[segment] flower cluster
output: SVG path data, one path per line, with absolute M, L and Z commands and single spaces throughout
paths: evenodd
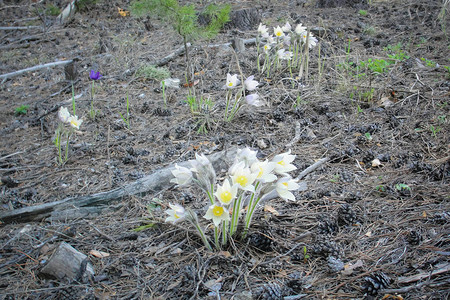
M 82 119 L 78 119 L 78 115 L 71 115 L 68 111 L 68 109 L 64 107 L 60 107 L 58 113 L 58 117 L 61 122 L 56 130 L 55 135 L 54 143 L 57 148 L 58 152 L 58 163 L 62 165 L 68 160 L 68 155 L 69 141 L 72 134 L 75 129 L 78 131 L 83 121 Z M 64 159 L 62 153 L 61 141 L 64 134 L 66 137 L 66 146 Z M 65 129 L 64 124 L 69 124 L 72 130 Z
M 76 115 L 71 115 L 68 111 L 68 109 L 64 107 L 60 107 L 59 111 L 58 112 L 58 116 L 59 120 L 63 123 L 69 123 L 72 128 L 79 129 L 83 121 L 82 119 L 78 119 L 78 116 Z
M 257 62 L 258 70 L 260 70 L 259 58 L 260 54 L 260 45 L 263 40 L 265 43 L 262 47 L 265 57 L 263 68 L 263 71 L 267 71 L 269 77 L 271 65 L 280 68 L 280 61 L 287 61 L 290 69 L 294 66 L 298 66 L 301 61 L 302 53 L 306 47 L 309 49 L 315 47 L 318 41 L 308 29 L 301 24 L 296 25 L 294 29 L 288 21 L 284 26 L 278 26 L 273 28 L 273 35 L 269 35 L 269 30 L 266 25 L 260 24 L 258 28 L 257 43 Z
M 195 160 L 190 161 L 192 168 L 183 167 L 176 165 L 172 173 L 175 177 L 170 181 L 180 187 L 184 187 L 194 184 L 201 188 L 207 195 L 209 202 L 204 218 L 211 221 L 214 225 L 214 239 L 216 247 L 220 250 L 220 245 L 226 245 L 228 237 L 236 233 L 241 214 L 245 212 L 243 237 L 248 232 L 254 212 L 260 202 L 270 197 L 275 191 L 278 196 L 286 200 L 296 201 L 292 192 L 299 188 L 297 181 L 288 174 L 297 169 L 292 163 L 295 157 L 290 151 L 277 155 L 271 160 L 260 161 L 257 157 L 257 152 L 247 148 L 238 150 L 235 160 L 221 184 L 216 182 L 216 174 L 210 161 L 203 155 L 197 155 Z M 169 215 L 165 222 L 177 223 L 187 219 L 195 226 L 206 246 L 210 249 L 209 242 L 200 226 L 196 214 L 190 210 L 186 211 L 182 206 L 169 204 L 170 209 L 165 212 Z M 218 238 L 221 232 L 222 238 Z M 247 205 L 244 211 L 244 204 Z
M 259 107 L 265 104 L 260 100 L 260 96 L 255 92 L 256 89 L 259 84 L 259 82 L 255 80 L 253 75 L 249 76 L 233 97 L 233 90 L 238 87 L 241 81 L 238 78 L 237 74 L 232 75 L 227 73 L 227 79 L 224 88 L 227 89 L 225 116 L 226 121 L 231 121 L 244 103 L 244 99 L 248 105 Z

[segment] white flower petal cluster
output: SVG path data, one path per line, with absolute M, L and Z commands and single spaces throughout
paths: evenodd
M 193 176 L 192 171 L 189 169 L 185 167 L 177 166 L 179 165 L 175 164 L 175 170 L 170 171 L 176 177 L 172 179 L 169 181 L 178 185 L 178 187 L 183 187 L 188 185 L 192 182 Z
M 227 76 L 227 78 L 225 88 L 229 89 L 233 89 L 237 86 L 239 85 L 240 81 L 237 77 L 237 74 L 232 75 L 228 73 Z
M 216 178 L 216 174 L 214 168 L 208 158 L 203 154 L 199 155 L 195 153 L 196 159 L 190 161 L 192 168 L 190 169 L 193 173 L 193 181 L 201 188 L 205 191 L 210 191 L 212 186 L 215 184 Z
M 299 186 L 296 180 L 292 179 L 292 178 L 288 176 L 282 178 L 277 181 L 276 186 L 276 190 L 279 196 L 284 199 L 287 200 L 295 201 L 295 196 L 289 191 L 296 190 L 300 187 Z
M 255 93 L 256 94 L 251 94 L 246 96 L 245 99 L 247 104 L 257 107 L 263 106 L 265 103 L 263 101 L 259 100 L 259 95 Z
M 165 222 L 170 222 L 174 224 L 178 223 L 184 220 L 185 218 L 185 209 L 181 205 L 175 204 L 169 204 L 169 207 L 172 209 L 166 210 L 166 212 L 169 216 L 165 219 Z
M 294 161 L 295 157 L 296 156 L 291 154 L 291 150 L 290 149 L 286 152 L 275 156 L 272 161 L 276 163 L 275 167 L 274 169 L 275 173 L 282 175 L 287 175 L 287 173 L 297 169 L 293 164 L 290 164 Z
M 230 217 L 228 209 L 218 204 L 214 204 L 210 206 L 209 207 L 204 217 L 205 219 L 212 220 L 215 226 L 218 227 L 222 221 L 226 221 L 230 220 Z
M 276 165 L 276 163 L 266 160 L 264 161 L 258 161 L 254 162 L 251 166 L 251 171 L 258 174 L 257 175 L 256 180 L 261 182 L 263 183 L 267 183 L 275 181 L 277 177 L 273 172 Z
M 275 27 L 274 28 L 274 35 L 278 38 L 280 38 L 284 36 L 285 34 L 281 27 L 279 26 Z
M 238 185 L 234 183 L 231 187 L 229 180 L 225 179 L 222 186 L 218 185 L 217 190 L 214 194 L 222 205 L 228 205 L 232 203 L 232 202 L 236 197 L 238 190 Z
M 83 122 L 83 120 L 82 119 L 78 119 L 78 116 L 76 115 L 71 115 L 68 111 L 68 109 L 64 107 L 60 107 L 60 108 L 58 111 L 58 117 L 60 121 L 64 123 L 68 123 L 71 127 L 77 129 L 78 131 L 80 127 Z
M 252 91 L 256 89 L 256 88 L 259 84 L 258 81 L 254 80 L 254 75 L 250 75 L 244 82 L 244 85 L 245 87 L 248 91 Z
M 292 27 L 291 26 L 289 23 L 290 22 L 285 22 L 287 23 L 283 26 L 281 28 L 283 32 L 288 33 L 290 32 Z
M 257 175 L 251 171 L 244 161 L 242 161 L 238 163 L 233 165 L 230 169 L 229 173 L 233 184 L 238 184 L 238 188 L 239 188 L 243 190 L 251 192 L 255 192 L 255 188 L 253 185 L 256 179 Z
M 258 33 L 261 37 L 266 38 L 269 36 L 268 30 L 267 26 L 262 24 L 261 22 L 258 27 Z

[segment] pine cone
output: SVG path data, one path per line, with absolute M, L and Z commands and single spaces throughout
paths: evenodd
M 350 204 L 343 204 L 338 210 L 338 221 L 339 225 L 350 225 L 354 224 L 358 222 L 356 214 Z
M 326 215 L 320 215 L 316 218 L 319 222 L 318 227 L 318 232 L 321 234 L 329 235 L 333 235 L 337 233 L 338 231 L 338 225 L 336 221 L 333 217 Z
M 420 233 L 414 230 L 410 230 L 408 234 L 408 243 L 410 243 L 412 245 L 419 245 L 423 238 L 422 237 Z
M 316 242 L 312 247 L 312 251 L 313 253 L 321 255 L 326 258 L 330 256 L 337 258 L 341 257 L 341 252 L 342 252 L 338 245 L 333 241 L 327 240 L 328 239 L 317 240 Z
M 268 235 L 268 234 L 257 232 L 253 232 L 255 233 L 250 234 L 248 238 L 248 241 L 249 245 L 254 247 L 262 251 L 267 252 L 271 251 L 272 249 L 272 240 Z
M 374 296 L 378 294 L 379 290 L 387 288 L 391 282 L 391 279 L 387 275 L 382 272 L 379 272 L 367 277 L 364 278 L 365 282 L 362 288 L 364 292 L 368 295 Z
M 267 300 L 282 300 L 283 298 L 283 293 L 282 289 L 279 284 L 271 282 L 271 283 L 264 284 L 264 285 L 259 288 L 258 289 L 255 294 L 256 294 L 256 299 Z

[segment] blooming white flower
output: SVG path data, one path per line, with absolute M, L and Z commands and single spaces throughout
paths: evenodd
M 283 43 L 288 46 L 291 44 L 291 36 L 289 35 L 285 35 L 283 38 Z
M 69 119 L 71 115 L 70 114 L 67 108 L 61 106 L 58 112 L 58 118 L 64 123 L 68 122 Z
M 211 185 L 215 183 L 216 178 L 216 174 L 214 168 L 208 158 L 203 154 L 199 155 L 195 153 L 196 159 L 188 161 L 192 164 L 191 171 L 195 173 L 196 175 L 195 181 L 197 185 L 201 187 L 204 191 L 210 191 Z
M 308 40 L 308 47 L 310 48 L 315 47 L 318 41 L 313 35 L 312 33 L 309 33 L 309 39 L 306 31 L 302 33 L 301 37 L 304 43 L 306 43 L 307 38 Z
M 298 183 L 297 185 L 297 180 L 295 180 L 290 177 L 284 177 L 280 179 L 279 179 L 276 184 L 276 190 L 277 192 L 280 197 L 286 200 L 290 200 L 295 201 L 295 196 L 289 191 L 293 190 L 297 190 L 299 187 Z
M 256 87 L 260 84 L 255 80 L 254 79 L 254 75 L 250 75 L 244 82 L 244 84 L 245 88 L 249 91 L 252 91 L 256 89 Z
M 286 24 L 280 29 L 284 30 L 282 31 L 286 33 L 290 31 L 292 27 L 291 26 L 288 21 L 287 23 L 286 21 Z
M 237 78 L 237 74 L 231 75 L 228 72 L 227 77 L 226 84 L 226 88 L 231 89 L 235 88 L 240 82 L 241 81 Z
M 70 116 L 67 121 L 69 124 L 70 122 L 70 126 L 76 129 L 80 129 L 79 128 L 81 125 L 83 121 L 82 119 L 78 119 L 78 118 L 75 114 L 74 116 Z
M 276 163 L 266 160 L 264 161 L 258 161 L 253 163 L 250 168 L 253 173 L 257 173 L 257 175 L 256 180 L 265 183 L 273 182 L 277 179 L 276 175 L 272 173 L 276 165 Z
M 251 165 L 255 162 L 258 161 L 257 155 L 257 151 L 252 150 L 248 147 L 245 148 L 237 150 L 236 159 L 234 160 L 238 163 L 242 161 L 244 161 L 246 166 L 250 166 Z
M 251 184 L 253 184 L 258 174 L 256 173 L 252 173 L 249 167 L 246 166 L 244 161 L 242 161 L 238 163 L 233 165 L 230 169 L 230 173 L 233 184 L 238 184 L 239 188 L 247 191 L 254 192 L 256 188 Z
M 245 99 L 247 103 L 247 104 L 258 107 L 265 105 L 263 104 L 265 103 L 259 100 L 259 95 L 255 93 L 246 96 Z
M 171 179 L 170 182 L 174 183 L 181 187 L 183 186 L 187 186 L 192 181 L 193 175 L 191 170 L 185 167 L 181 167 L 176 164 L 175 165 L 175 170 L 171 171 L 175 178 Z
M 267 43 L 270 44 L 274 44 L 275 42 L 275 40 L 273 36 L 271 35 L 267 37 Z
M 226 209 L 222 206 L 217 204 L 210 205 L 204 217 L 205 219 L 212 220 L 215 226 L 218 227 L 221 221 L 226 221 L 230 220 L 230 216 L 228 210 Z
M 293 54 L 292 52 L 288 51 L 287 51 L 284 49 L 279 49 L 277 52 L 277 54 L 279 58 L 280 59 L 284 60 L 288 60 L 292 58 Z
M 268 37 L 269 33 L 268 35 L 268 30 L 267 26 L 262 24 L 261 22 L 258 27 L 258 33 L 264 38 Z
M 265 44 L 263 47 L 265 53 L 267 54 L 271 48 L 269 44 Z
M 278 26 L 274 28 L 274 35 L 278 38 L 283 37 L 285 35 L 283 31 L 280 26 Z
M 295 29 L 296 30 L 294 30 L 297 35 L 303 35 L 301 34 L 307 30 L 307 28 L 303 26 L 302 25 L 302 24 L 301 23 L 297 25 Z
M 217 190 L 214 194 L 217 198 L 223 205 L 227 205 L 231 203 L 236 196 L 237 194 L 238 189 L 238 185 L 236 184 L 235 183 L 232 187 L 230 184 L 229 180 L 225 179 L 222 186 L 218 185 Z
M 185 218 L 185 209 L 181 205 L 175 204 L 174 205 L 170 204 L 169 203 L 169 207 L 172 209 L 166 210 L 166 213 L 170 216 L 165 219 L 165 222 L 170 222 L 174 224 L 183 221 Z
M 272 161 L 276 163 L 276 165 L 274 169 L 275 173 L 283 175 L 286 175 L 288 171 L 289 172 L 294 170 L 297 169 L 291 162 L 295 159 L 295 155 L 290 155 L 291 151 L 289 148 L 288 152 L 283 153 L 275 156 Z

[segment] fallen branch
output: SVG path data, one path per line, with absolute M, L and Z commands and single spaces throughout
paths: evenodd
M 0 27 L 0 30 L 23 30 L 43 28 L 40 26 L 14 26 L 12 27 Z
M 422 279 L 430 277 L 438 274 L 445 273 L 450 271 L 450 263 L 448 263 L 443 265 L 438 269 L 434 270 L 430 272 L 424 272 L 414 275 L 406 277 L 399 277 L 398 279 L 398 283 L 409 283 L 418 281 Z
M 144 195 L 151 192 L 156 192 L 161 190 L 165 187 L 170 186 L 170 180 L 173 176 L 171 172 L 174 168 L 173 166 L 168 166 L 125 186 L 109 191 L 86 196 L 68 198 L 49 203 L 17 209 L 0 213 L 0 220 L 5 223 L 17 222 L 40 221 L 52 215 L 53 212 L 57 212 L 58 216 L 62 211 L 68 211 L 78 208 L 81 210 L 89 211 L 94 208 L 99 206 L 108 204 L 115 200 L 119 200 L 132 195 Z M 231 149 L 222 151 L 208 156 L 215 169 L 227 168 L 234 161 L 237 151 L 236 147 Z M 185 162 L 178 164 L 189 168 L 190 162 Z
M 0 75 L 0 79 L 3 79 L 2 84 L 6 79 L 20 75 L 24 73 L 33 71 L 45 68 L 48 68 L 62 65 L 66 65 L 73 62 L 73 60 L 67 60 L 63 61 L 59 61 L 36 66 L 20 70 L 13 72 Z

